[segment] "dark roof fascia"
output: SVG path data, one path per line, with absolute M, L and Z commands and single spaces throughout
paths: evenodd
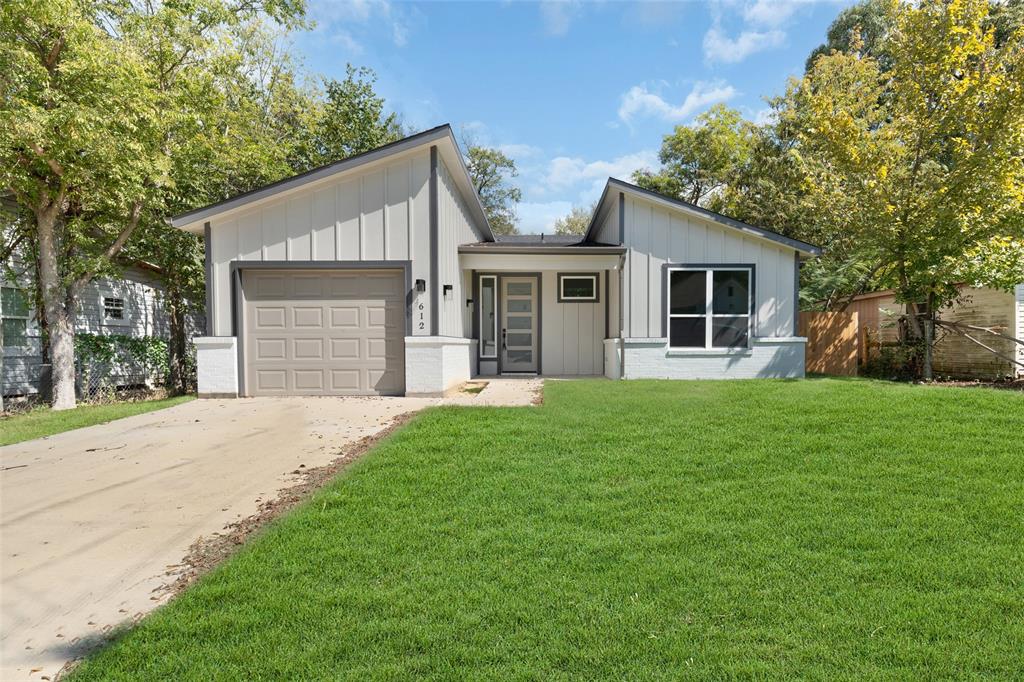
M 212 204 L 176 215 L 167 220 L 172 227 L 180 227 L 204 221 L 213 216 L 275 195 L 387 157 L 447 137 L 455 141 L 449 124 L 444 124 L 360 154 L 289 177 Z M 456 145 L 457 156 L 462 156 Z M 479 197 L 475 198 L 479 206 Z
M 605 205 L 605 200 L 610 192 L 611 184 L 610 180 L 607 182 L 601 196 L 598 201 L 597 205 L 587 229 L 584 234 L 584 241 L 591 241 L 593 237 L 593 233 L 596 229 L 606 211 L 603 209 Z
M 746 223 L 678 199 L 661 194 L 615 178 L 609 178 L 608 185 L 615 185 L 625 190 L 664 202 L 688 212 L 720 224 L 729 227 L 766 239 L 815 256 L 821 255 L 822 249 L 815 245 L 785 236 L 773 231 Z

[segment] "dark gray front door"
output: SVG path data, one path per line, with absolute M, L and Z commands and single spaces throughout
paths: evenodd
M 537 280 L 532 277 L 502 277 L 502 372 L 536 372 L 538 368 Z

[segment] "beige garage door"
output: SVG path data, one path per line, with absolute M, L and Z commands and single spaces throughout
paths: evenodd
M 404 393 L 404 351 L 405 313 L 404 272 L 387 270 L 301 271 L 243 270 L 245 393 L 251 395 L 399 395 Z

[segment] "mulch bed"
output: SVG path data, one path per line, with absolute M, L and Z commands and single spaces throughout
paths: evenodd
M 929 385 L 958 387 L 973 388 L 971 387 L 990 388 L 1009 390 L 1024 391 L 1024 378 L 1014 380 L 994 381 L 968 380 L 936 380 L 927 383 Z

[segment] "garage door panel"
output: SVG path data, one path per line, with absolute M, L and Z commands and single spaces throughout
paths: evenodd
M 368 382 L 370 389 L 382 394 L 395 394 L 401 392 L 404 381 L 404 377 L 398 376 L 397 372 L 390 370 L 383 370 L 371 369 L 367 371 Z
M 256 297 L 280 299 L 285 297 L 286 293 L 286 278 L 278 274 L 267 274 L 259 273 L 253 276 L 255 280 L 254 293 Z
M 243 289 L 246 298 L 243 351 L 247 381 L 246 392 L 252 395 L 291 395 L 404 394 L 404 340 L 406 320 L 404 277 L 401 271 L 349 271 L 243 272 Z
M 374 276 L 370 275 L 365 281 L 367 294 L 371 297 L 376 298 L 386 298 L 397 297 L 402 294 L 401 287 L 401 281 L 394 277 L 388 276 Z
M 324 340 L 321 338 L 297 338 L 293 340 L 293 349 L 292 358 L 296 360 L 324 360 Z
M 306 392 L 311 391 L 318 392 L 322 392 L 324 388 L 324 369 L 295 369 L 291 371 L 294 378 L 294 387 L 297 392 Z
M 331 387 L 334 392 L 356 392 L 360 391 L 360 370 L 356 369 L 349 369 L 347 370 L 331 370 Z
M 292 324 L 295 329 L 303 329 L 312 328 L 319 329 L 323 327 L 323 309 L 319 306 L 313 307 L 301 306 L 294 306 L 292 309 L 293 315 L 292 320 Z
M 283 360 L 287 358 L 286 353 L 287 343 L 286 339 L 280 338 L 256 338 L 255 355 L 258 360 Z
M 330 358 L 338 360 L 350 360 L 359 358 L 360 340 L 351 338 L 332 338 L 330 341 Z
M 359 306 L 353 306 L 343 307 L 331 306 L 330 311 L 331 328 L 359 328 Z
M 278 392 L 283 393 L 287 387 L 287 372 L 282 369 L 259 369 L 255 371 L 257 390 L 261 392 Z
M 284 307 L 276 306 L 257 306 L 255 312 L 255 317 L 254 321 L 256 329 L 284 329 L 286 325 L 286 312 Z
M 324 278 L 319 275 L 296 275 L 292 280 L 292 293 L 295 298 L 313 298 L 318 299 L 323 297 L 324 289 Z

